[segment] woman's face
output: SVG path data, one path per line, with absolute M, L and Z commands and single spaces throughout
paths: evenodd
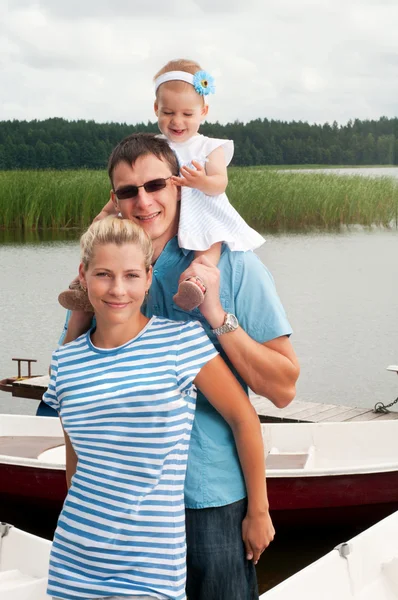
M 121 245 L 111 244 L 99 245 L 94 248 L 94 256 L 86 272 L 80 264 L 80 278 L 87 288 L 89 299 L 94 308 L 97 321 L 115 325 L 126 323 L 140 315 L 140 309 L 152 280 L 152 267 L 146 272 L 143 252 L 138 245 L 131 243 Z

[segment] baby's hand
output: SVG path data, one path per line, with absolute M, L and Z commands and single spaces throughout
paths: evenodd
M 201 191 L 205 191 L 202 188 L 206 181 L 207 175 L 205 169 L 198 161 L 192 160 L 191 163 L 194 168 L 190 168 L 186 166 L 181 167 L 180 177 L 174 176 L 171 179 L 174 184 L 178 186 L 184 186 L 197 189 Z

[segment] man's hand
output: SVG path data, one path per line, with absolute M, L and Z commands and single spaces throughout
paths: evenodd
M 181 274 L 179 283 L 187 279 L 192 278 L 199 277 L 203 283 L 206 289 L 205 298 L 199 309 L 210 325 L 213 329 L 222 325 L 224 321 L 225 313 L 220 301 L 220 270 L 203 255 L 201 255 L 193 261 L 186 271 Z
M 256 565 L 262 553 L 274 539 L 275 531 L 268 510 L 263 513 L 258 515 L 253 515 L 247 514 L 242 523 L 242 536 L 245 546 L 247 560 L 253 560 L 254 564 Z

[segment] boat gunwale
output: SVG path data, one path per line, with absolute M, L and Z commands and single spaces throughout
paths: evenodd
M 342 467 L 336 467 L 328 469 L 320 468 L 313 468 L 306 470 L 305 468 L 297 469 L 266 469 L 266 474 L 267 478 L 296 478 L 325 477 L 363 475 L 396 472 L 398 472 L 398 463 L 394 463 L 372 465 L 364 465 L 360 468 L 353 469 L 348 466 Z M 64 470 L 65 468 L 65 463 L 57 462 L 48 462 L 42 461 L 37 458 L 32 458 L 18 457 L 0 454 L 0 464 L 5 464 L 38 468 Z
M 2 464 L 26 467 L 38 468 L 50 470 L 65 470 L 65 463 L 55 462 L 54 463 L 41 461 L 36 458 L 28 458 L 3 455 L 0 454 L 0 469 Z
M 309 477 L 320 477 L 339 476 L 344 475 L 348 476 L 359 475 L 373 474 L 394 472 L 398 472 L 398 462 L 379 465 L 365 465 L 361 468 L 356 468 L 354 470 L 348 466 L 342 467 L 336 467 L 328 469 L 322 468 L 313 468 L 306 470 L 305 468 L 297 469 L 266 469 L 266 476 L 273 478 L 286 478 Z

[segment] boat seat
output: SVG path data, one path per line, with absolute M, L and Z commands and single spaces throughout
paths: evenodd
M 290 453 L 270 454 L 266 457 L 266 469 L 304 469 L 306 465 L 309 456 L 308 453 Z
M 11 570 L 1 571 L 0 574 L 0 584 L 2 587 L 4 582 L 14 582 L 31 580 L 32 579 L 29 575 L 24 574 L 17 569 L 13 569 Z
M 60 436 L 56 437 L 44 436 L 0 436 L 0 455 L 30 458 L 36 458 L 45 451 L 65 444 L 64 438 Z
M 36 578 L 25 574 L 16 569 L 0 572 L 0 596 L 1 600 L 25 600 L 30 598 L 40 600 L 44 600 L 50 598 L 46 595 L 47 579 L 46 577 Z
M 313 466 L 314 450 L 315 450 L 312 445 L 307 452 L 280 452 L 278 448 L 274 447 L 271 448 L 266 458 L 266 469 L 271 469 L 275 470 L 279 469 L 283 470 L 294 469 L 305 469 Z
M 388 585 L 391 590 L 396 596 L 398 599 L 398 558 L 393 558 L 390 562 L 382 563 L 382 567 L 381 565 L 383 575 L 387 581 Z

